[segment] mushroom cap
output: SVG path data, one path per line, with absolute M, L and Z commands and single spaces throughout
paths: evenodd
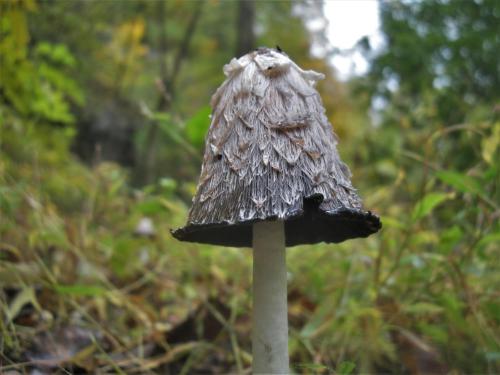
M 350 181 L 351 174 L 347 166 L 340 160 L 336 147 L 337 139 L 327 118 L 319 95 L 314 86 L 317 80 L 324 78 L 322 74 L 301 69 L 283 52 L 267 48 L 260 48 L 224 66 L 224 72 L 227 78 L 212 97 L 211 124 L 206 138 L 204 159 L 197 189 L 186 226 L 172 232 L 173 236 L 182 241 L 195 242 L 237 247 L 252 247 L 252 223 L 268 220 L 283 220 L 285 225 L 286 246 L 323 242 L 336 243 L 352 238 L 365 237 L 381 229 L 380 218 L 368 211 L 364 211 L 361 201 Z

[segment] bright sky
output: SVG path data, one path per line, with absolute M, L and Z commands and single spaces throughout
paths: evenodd
M 379 5 L 377 0 L 325 0 L 324 9 L 325 15 L 329 22 L 328 29 L 328 35 L 331 45 L 345 52 L 342 56 L 338 55 L 332 59 L 332 63 L 338 72 L 340 79 L 347 79 L 348 77 L 366 72 L 368 65 L 366 61 L 359 52 L 349 52 L 363 36 L 368 36 L 371 44 L 375 48 L 382 45 L 383 39 L 379 31 L 380 26 L 379 13 Z

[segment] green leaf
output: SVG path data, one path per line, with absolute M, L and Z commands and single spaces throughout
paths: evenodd
M 438 305 L 426 302 L 419 302 L 414 304 L 408 305 L 403 305 L 403 306 L 402 310 L 406 313 L 418 315 L 426 314 L 430 314 L 432 315 L 441 313 L 443 311 L 443 307 Z
M 460 227 L 456 225 L 443 231 L 440 236 L 440 242 L 439 251 L 445 254 L 449 253 L 453 248 L 455 246 L 459 243 L 464 236 L 464 233 Z
M 500 322 L 500 301 L 487 301 L 483 303 L 484 311 L 491 317 L 492 321 L 495 321 Z
M 356 366 L 355 363 L 347 361 L 343 361 L 345 362 L 340 363 L 338 367 L 337 366 L 336 374 L 339 375 L 348 375 L 352 373 Z
M 424 217 L 430 213 L 431 213 L 433 209 L 443 202 L 451 197 L 450 194 L 442 193 L 429 193 L 420 200 L 416 205 L 413 210 L 412 215 L 412 220 L 417 221 Z
M 384 216 L 382 221 L 383 223 L 383 227 L 386 227 L 400 229 L 404 229 L 406 226 L 404 222 L 397 218 L 386 216 Z
M 419 328 L 425 336 L 427 336 L 433 340 L 434 342 L 446 345 L 447 342 L 449 342 L 449 339 L 447 330 L 441 326 L 434 324 L 435 323 L 430 324 L 424 321 L 424 319 L 420 319 L 420 323 L 418 324 Z
M 451 186 L 458 191 L 464 193 L 482 194 L 482 191 L 480 183 L 478 180 L 472 177 L 458 172 L 452 171 L 440 171 L 435 175 L 443 182 Z
M 161 178 L 159 182 L 160 187 L 161 187 L 164 194 L 168 196 L 169 196 L 174 192 L 177 187 L 177 181 L 171 178 Z
M 54 288 L 57 293 L 61 294 L 65 294 L 75 296 L 98 296 L 102 295 L 106 293 L 106 289 L 98 285 L 73 284 L 74 285 L 56 285 Z
M 300 332 L 300 336 L 302 339 L 306 339 L 314 337 L 319 328 L 328 320 L 331 315 L 332 309 L 334 305 L 330 299 L 324 299 L 320 304 L 309 319 L 309 320 L 303 327 Z M 324 285 L 324 280 L 325 279 L 321 278 L 321 285 Z
M 165 211 L 165 208 L 160 199 L 149 199 L 148 200 L 141 202 L 136 205 L 136 209 L 143 215 L 154 215 L 159 213 Z
M 191 143 L 197 147 L 202 147 L 204 143 L 205 136 L 207 132 L 210 122 L 209 116 L 211 112 L 211 108 L 209 106 L 205 106 L 196 113 L 192 118 L 188 120 L 185 126 L 185 129 L 187 136 Z
M 490 244 L 491 243 L 500 243 L 500 232 L 493 232 L 495 233 L 491 233 L 485 236 L 477 243 L 477 247 L 479 247 L 479 248 Z

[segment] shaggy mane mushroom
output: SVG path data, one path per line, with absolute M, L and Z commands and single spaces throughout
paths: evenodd
M 337 140 L 314 85 L 324 75 L 311 71 L 304 71 L 280 50 L 260 48 L 238 59 L 233 59 L 223 69 L 227 78 L 212 97 L 211 123 L 206 139 L 204 156 L 201 174 L 186 226 L 172 232 L 175 238 L 184 241 L 239 247 L 253 247 L 253 373 L 258 374 L 283 374 L 289 372 L 288 343 L 286 260 L 285 246 L 323 242 L 336 243 L 352 238 L 365 237 L 378 231 L 382 224 L 377 216 L 363 209 L 361 201 L 350 181 L 351 174 L 347 166 L 341 161 L 336 148 Z

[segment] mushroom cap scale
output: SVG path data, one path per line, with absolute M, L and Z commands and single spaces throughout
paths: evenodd
M 213 96 L 211 123 L 206 139 L 204 159 L 197 189 L 186 226 L 172 232 L 175 238 L 185 241 L 240 247 L 252 247 L 252 223 L 266 220 L 283 220 L 285 224 L 286 246 L 323 242 L 341 242 L 350 238 L 365 237 L 378 231 L 381 226 L 378 216 L 363 210 L 361 201 L 350 181 L 351 174 L 348 168 L 340 159 L 336 148 L 337 140 L 314 85 L 324 75 L 311 71 L 304 71 L 283 53 L 267 48 L 260 48 L 236 60 L 235 58 L 223 68 L 227 78 Z

